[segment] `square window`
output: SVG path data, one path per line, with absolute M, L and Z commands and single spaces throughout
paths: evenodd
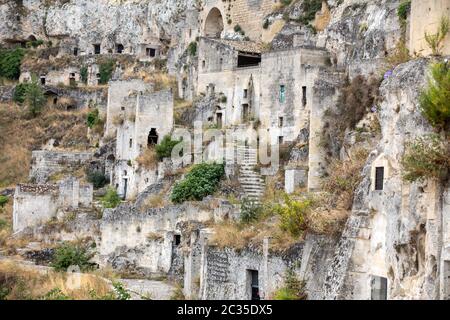
M 94 54 L 98 55 L 99 54 L 101 53 L 101 48 L 100 44 L 94 44 Z
M 373 276 L 371 282 L 371 300 L 387 300 L 387 278 L 375 276 Z
M 146 48 L 146 52 L 147 56 L 151 57 L 155 57 L 156 55 L 156 49 L 152 48 Z

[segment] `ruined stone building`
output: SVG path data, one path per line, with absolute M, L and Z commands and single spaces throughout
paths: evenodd
M 450 36 L 444 36 L 440 44 L 441 56 L 433 56 L 424 36 L 437 31 L 442 18 L 450 17 L 450 0 L 411 1 L 403 22 L 397 11 L 403 0 L 342 0 L 314 1 L 314 10 L 305 8 L 304 1 L 245 0 L 88 1 L 58 1 L 45 7 L 39 0 L 0 3 L 0 41 L 3 48 L 25 47 L 27 53 L 20 67 L 20 77 L 0 85 L 0 101 L 12 103 L 14 89 L 36 77 L 46 99 L 45 110 L 83 114 L 83 127 L 84 149 L 74 144 L 64 149 L 58 137 L 33 146 L 27 181 L 13 181 L 12 237 L 33 238 L 44 247 L 85 238 L 92 242 L 94 264 L 100 268 L 111 268 L 122 275 L 180 285 L 186 298 L 254 300 L 275 298 L 277 291 L 286 285 L 286 275 L 292 273 L 302 285 L 302 299 L 450 299 L 450 190 L 448 180 L 426 179 L 411 182 L 406 179 L 403 158 L 411 141 L 437 131 L 421 114 L 420 94 L 427 85 L 430 66 L 437 61 L 444 62 L 450 53 Z M 224 161 L 223 178 L 209 195 L 178 202 L 172 197 L 174 188 L 183 184 L 199 160 L 210 163 Z M 283 213 L 276 211 L 265 230 L 251 214 L 272 205 L 281 205 L 288 198 L 320 202 L 308 217 L 300 204 L 294 210 L 305 224 L 292 242 L 285 240 L 290 228 L 273 231 Z M 154 149 L 167 137 L 187 143 L 179 159 L 158 156 Z M 400 44 L 409 49 L 409 56 L 401 61 L 396 54 Z M 278 165 L 263 162 L 265 155 L 271 160 L 281 154 Z M 105 206 L 111 193 L 119 199 L 115 205 Z M 202 128 L 200 143 L 195 141 L 194 131 Z M 363 113 L 353 124 L 346 123 L 357 113 Z M 333 178 L 335 183 L 326 189 L 324 181 Z

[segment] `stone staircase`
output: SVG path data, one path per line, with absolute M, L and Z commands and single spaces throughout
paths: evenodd
M 265 190 L 265 184 L 264 179 L 259 172 L 254 169 L 257 164 L 257 149 L 252 148 L 248 146 L 237 146 L 237 156 L 239 167 L 239 181 L 244 191 L 244 196 L 248 199 L 254 201 L 258 203 L 263 195 Z

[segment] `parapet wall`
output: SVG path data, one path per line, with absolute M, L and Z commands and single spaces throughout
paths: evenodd
M 93 156 L 92 153 L 86 152 L 67 152 L 55 151 L 40 150 L 32 152 L 32 159 L 31 164 L 30 179 L 37 184 L 45 184 L 53 174 L 66 170 L 75 170 L 90 162 Z

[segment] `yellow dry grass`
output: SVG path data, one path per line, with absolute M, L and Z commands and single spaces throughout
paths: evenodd
M 146 148 L 145 150 L 136 160 L 138 164 L 146 169 L 154 169 L 157 167 L 158 163 L 158 158 L 156 152 L 154 148 Z
M 14 261 L 8 261 L 4 260 L 0 262 L 0 287 L 7 291 L 6 299 L 13 300 L 43 299 L 47 294 L 53 290 L 60 290 L 61 293 L 67 296 L 71 299 L 80 300 L 85 300 L 92 299 L 90 292 L 95 292 L 98 297 L 107 295 L 111 290 L 110 284 L 104 279 L 92 274 L 76 274 L 58 273 L 46 268 L 38 268 L 35 266 L 20 264 Z
M 87 127 L 85 124 L 86 115 L 85 111 L 65 111 L 48 108 L 44 108 L 41 114 L 35 118 L 30 117 L 25 107 L 21 107 L 13 104 L 0 104 L 0 136 L 4 138 L 0 146 L 0 161 L 2 165 L 0 172 L 0 187 L 14 186 L 18 183 L 27 181 L 30 165 L 32 150 L 39 149 L 52 138 L 59 142 L 59 148 L 71 150 L 85 150 L 89 148 L 89 141 L 87 137 Z

